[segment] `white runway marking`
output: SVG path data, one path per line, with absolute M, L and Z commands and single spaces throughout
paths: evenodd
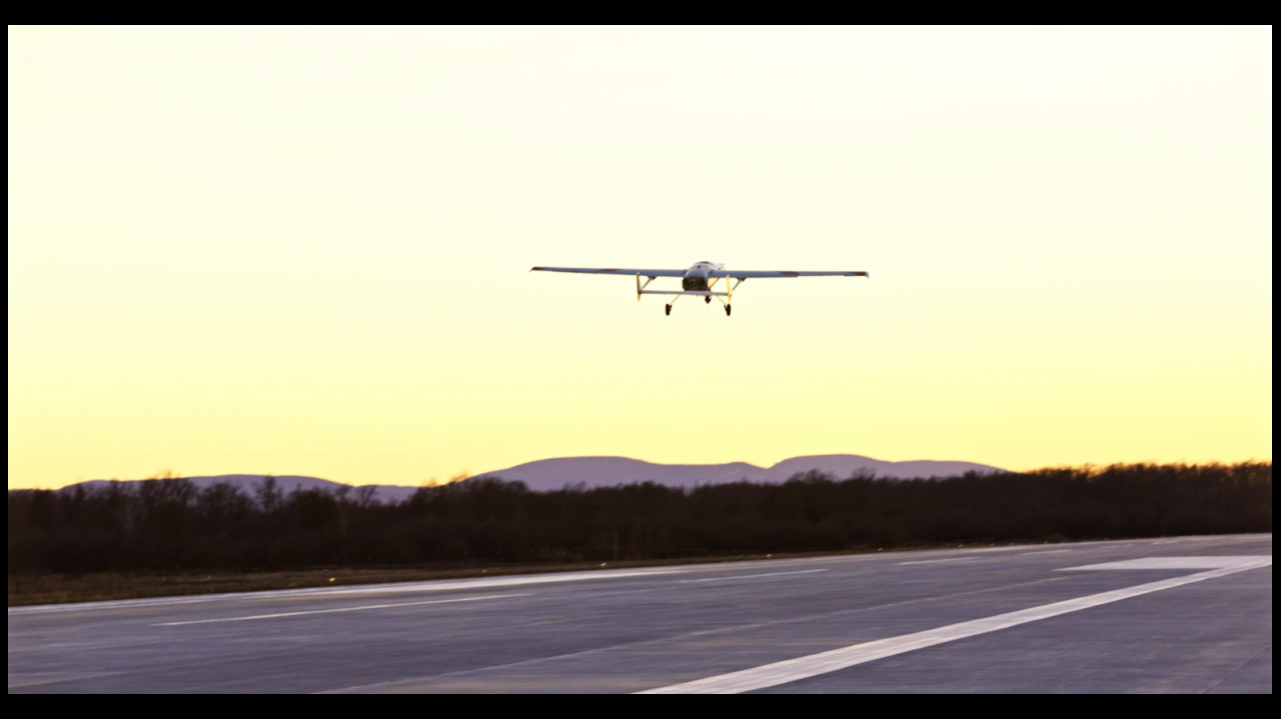
M 491 589 L 525 585 L 641 577 L 669 574 L 686 574 L 733 566 L 759 566 L 759 560 L 710 564 L 698 563 L 673 567 L 579 571 L 524 575 L 512 575 L 456 580 L 436 580 L 227 593 L 8 607 L 8 616 L 123 610 L 204 603 L 221 603 L 244 600 L 290 599 L 315 596 L 333 597 L 363 594 L 404 593 Z M 773 565 L 792 566 L 817 562 L 847 562 L 860 563 L 894 559 L 892 555 L 878 553 L 850 554 L 772 561 Z M 1149 540 L 1138 540 L 1131 542 L 1101 541 L 1072 543 L 1074 550 L 1106 546 L 1114 549 L 1138 545 L 1147 546 L 1156 543 Z M 1019 551 L 1042 545 L 1022 545 L 985 548 L 970 548 L 962 551 L 983 555 Z M 1215 541 L 1256 535 L 1218 535 L 1205 537 L 1183 537 L 1167 539 L 1163 542 Z
M 918 565 L 944 563 L 964 561 L 979 559 L 979 557 L 961 557 L 957 558 L 953 558 L 929 560 L 924 560 L 904 562 L 899 562 L 897 566 Z
M 601 570 L 525 575 L 514 575 L 455 580 L 432 580 L 417 582 L 241 592 L 203 595 L 12 607 L 8 608 L 8 616 L 161 607 L 190 604 L 246 600 L 289 599 L 316 597 L 337 597 L 376 594 L 477 590 L 541 584 L 656 576 L 668 574 L 681 574 L 705 569 L 705 565 L 690 567 L 664 567 L 633 570 Z
M 739 575 L 724 577 L 717 577 L 687 580 L 679 580 L 678 583 L 693 583 L 721 581 L 740 579 L 748 579 L 789 575 L 809 574 L 829 571 L 826 569 L 813 569 L 811 570 L 805 570 L 782 572 L 769 573 L 746 575 Z
M 288 612 L 238 617 L 183 621 L 154 624 L 151 626 L 163 626 L 167 627 L 214 623 L 244 621 L 321 614 L 347 612 L 402 607 L 466 602 L 528 596 L 528 592 L 520 594 L 508 594 L 402 603 L 397 603 L 374 605 L 366 605 L 331 609 Z
M 1272 557 L 1251 557 L 1252 561 L 1190 575 L 1092 595 L 910 634 L 874 641 L 725 674 L 641 692 L 651 694 L 712 693 L 733 694 L 776 686 L 870 662 L 883 658 L 1058 616 L 1130 598 L 1252 569 L 1271 566 Z
M 1118 570 L 1166 570 L 1189 569 L 1216 569 L 1250 565 L 1265 559 L 1270 561 L 1272 557 L 1253 555 L 1227 555 L 1219 556 L 1154 557 L 1081 566 L 1062 569 L 1058 571 Z

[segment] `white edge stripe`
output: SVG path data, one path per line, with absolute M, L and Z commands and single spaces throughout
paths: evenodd
M 394 603 L 375 605 L 368 605 L 318 610 L 309 610 L 247 616 L 182 621 L 153 624 L 152 626 L 162 626 L 166 627 L 254 620 L 279 618 L 309 615 L 416 606 L 455 603 L 518 597 L 531 596 L 527 593 L 494 595 L 401 603 Z
M 75 603 L 10 607 L 8 611 L 9 616 L 28 614 L 62 613 L 66 612 L 139 608 L 237 600 L 326 598 L 359 595 L 468 590 L 555 583 L 600 579 L 612 579 L 690 573 L 690 569 L 680 568 L 649 568 L 638 570 L 608 570 L 499 576 L 488 579 L 482 578 L 455 580 L 430 580 L 419 582 L 361 585 L 351 585 L 347 587 L 319 587 L 299 589 L 257 591 Z
M 761 559 L 729 562 L 706 563 L 621 570 L 596 570 L 516 575 L 450 580 L 432 580 L 277 590 L 231 592 L 161 597 L 18 606 L 8 608 L 8 616 L 138 608 L 246 599 L 264 599 L 361 594 L 454 590 L 568 581 L 583 579 L 605 579 L 667 574 L 677 574 L 762 565 Z M 908 553 L 884 552 L 773 560 L 785 566 L 813 562 L 877 562 L 899 558 Z M 1029 544 L 994 547 L 978 547 L 943 551 L 971 554 L 1002 553 L 1029 549 L 1040 545 Z M 1251 534 L 1175 537 L 1160 542 L 1211 540 L 1270 537 L 1270 533 Z M 1105 540 L 1073 543 L 1074 549 L 1102 546 L 1116 547 L 1153 543 L 1142 539 L 1127 541 Z
M 669 694 L 702 693 L 732 694 L 775 686 L 839 670 L 891 656 L 1057 616 L 1146 594 L 1252 569 L 1269 566 L 1273 563 L 1269 557 L 1250 564 L 1204 572 L 1097 594 L 910 634 L 873 641 L 721 675 L 640 692 L 644 694 Z

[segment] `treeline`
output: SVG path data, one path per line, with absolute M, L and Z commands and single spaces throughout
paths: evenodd
M 213 568 L 246 570 L 338 566 L 528 563 L 623 559 L 660 559 L 745 553 L 830 551 L 961 542 L 1038 541 L 1272 531 L 1272 465 L 1268 462 L 1202 466 L 1145 464 L 919 480 L 836 479 L 816 473 L 799 475 L 780 485 L 737 483 L 683 490 L 650 484 L 531 493 L 523 484 L 484 479 L 421 489 L 403 503 L 384 505 L 349 492 L 297 491 L 283 496 L 267 478 L 250 497 L 229 484 L 198 490 L 184 479 L 159 479 L 61 491 L 21 490 L 8 492 L 8 574 Z

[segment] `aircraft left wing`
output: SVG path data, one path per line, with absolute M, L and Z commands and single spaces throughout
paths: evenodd
M 715 278 L 732 278 L 736 279 L 759 278 L 782 278 L 816 276 L 847 276 L 870 277 L 869 273 L 864 271 L 748 271 L 720 270 L 710 272 L 708 276 Z
M 530 271 L 540 271 L 574 273 L 603 274 L 630 275 L 639 275 L 647 277 L 684 277 L 685 270 L 644 269 L 600 268 L 541 267 L 533 267 Z

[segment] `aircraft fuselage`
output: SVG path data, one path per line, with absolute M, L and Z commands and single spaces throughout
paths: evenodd
M 686 291 L 710 291 L 709 276 L 711 272 L 723 269 L 723 264 L 719 264 L 707 262 L 698 262 L 691 266 L 682 277 L 682 289 Z

